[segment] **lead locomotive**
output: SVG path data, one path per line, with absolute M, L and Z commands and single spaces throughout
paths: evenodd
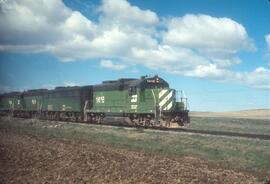
M 0 106 L 1 114 L 5 115 L 9 114 L 16 117 L 23 117 L 30 118 L 37 117 L 41 119 L 73 121 L 83 121 L 91 123 L 105 123 L 104 119 L 111 117 L 117 118 L 121 117 L 123 119 L 118 124 L 124 124 L 140 126 L 153 126 L 176 127 L 181 126 L 189 122 L 187 104 L 187 100 L 181 97 L 181 101 L 177 101 L 177 94 L 176 90 L 169 88 L 169 84 L 164 80 L 157 76 L 152 77 L 142 77 L 139 79 L 122 79 L 110 81 L 105 81 L 101 84 L 88 86 L 58 87 L 52 90 L 42 89 L 30 90 L 23 92 L 13 92 L 4 94 L 0 96 Z

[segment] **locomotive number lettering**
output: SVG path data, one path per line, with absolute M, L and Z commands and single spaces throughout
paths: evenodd
M 96 103 L 105 103 L 105 97 L 103 96 L 97 96 L 96 99 Z
M 131 109 L 137 109 L 137 105 L 131 105 Z
M 131 97 L 131 101 L 132 103 L 136 103 L 137 101 L 137 95 L 132 95 Z
M 36 99 L 32 99 L 32 104 L 35 105 L 36 103 Z
M 146 83 L 155 83 L 157 81 L 153 79 L 151 81 L 150 79 L 146 81 L 148 82 Z

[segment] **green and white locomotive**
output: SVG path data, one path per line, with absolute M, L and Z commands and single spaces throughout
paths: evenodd
M 43 89 L 35 90 L 31 90 L 21 93 L 14 93 L 5 94 L 0 96 L 0 109 L 2 114 L 11 113 L 15 116 L 24 117 L 38 117 L 44 119 L 75 121 L 84 121 L 90 123 L 106 123 L 109 118 L 118 119 L 118 123 L 139 126 L 154 126 L 177 127 L 189 122 L 188 110 L 187 105 L 187 100 L 181 97 L 181 101 L 177 101 L 177 91 L 170 88 L 168 83 L 157 75 L 153 77 L 142 77 L 139 79 L 132 79 L 128 78 L 108 81 L 105 81 L 101 84 L 88 86 L 58 87 L 52 90 Z M 12 104 L 16 104 L 15 100 L 20 101 L 20 109 L 7 103 L 11 98 Z

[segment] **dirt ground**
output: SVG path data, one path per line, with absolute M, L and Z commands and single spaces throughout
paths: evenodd
M 142 151 L 134 151 L 95 144 L 90 142 L 56 139 L 35 136 L 28 134 L 24 134 L 0 129 L 0 183 L 246 183 L 260 183 L 258 179 L 254 176 L 230 170 L 225 170 L 210 166 L 205 162 L 197 158 L 189 157 L 175 157 L 156 154 L 146 153 Z

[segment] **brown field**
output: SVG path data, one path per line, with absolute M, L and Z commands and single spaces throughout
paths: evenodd
M 248 184 L 261 183 L 256 177 L 246 173 L 243 173 L 227 169 L 223 169 L 210 165 L 206 162 L 198 158 L 192 157 L 182 157 L 153 154 L 142 151 L 134 151 L 96 144 L 88 141 L 79 141 L 60 139 L 51 139 L 43 137 L 38 137 L 33 135 L 7 131 L 2 129 L 0 132 L 0 166 L 0 183 L 241 183 Z
M 254 109 L 250 110 L 237 111 L 231 112 L 192 112 L 189 114 L 193 117 L 220 117 L 235 118 L 239 118 L 256 119 L 270 119 L 270 109 Z
M 145 129 L 136 129 L 65 122 L 32 120 L 26 119 L 15 119 L 7 117 L 0 119 L 0 183 L 127 183 L 226 183 L 258 183 L 265 184 L 270 181 L 270 141 L 244 138 L 205 135 L 186 133 L 165 132 Z M 270 120 L 241 119 L 197 117 L 191 117 L 191 128 L 215 130 L 221 130 L 242 132 L 269 133 Z

